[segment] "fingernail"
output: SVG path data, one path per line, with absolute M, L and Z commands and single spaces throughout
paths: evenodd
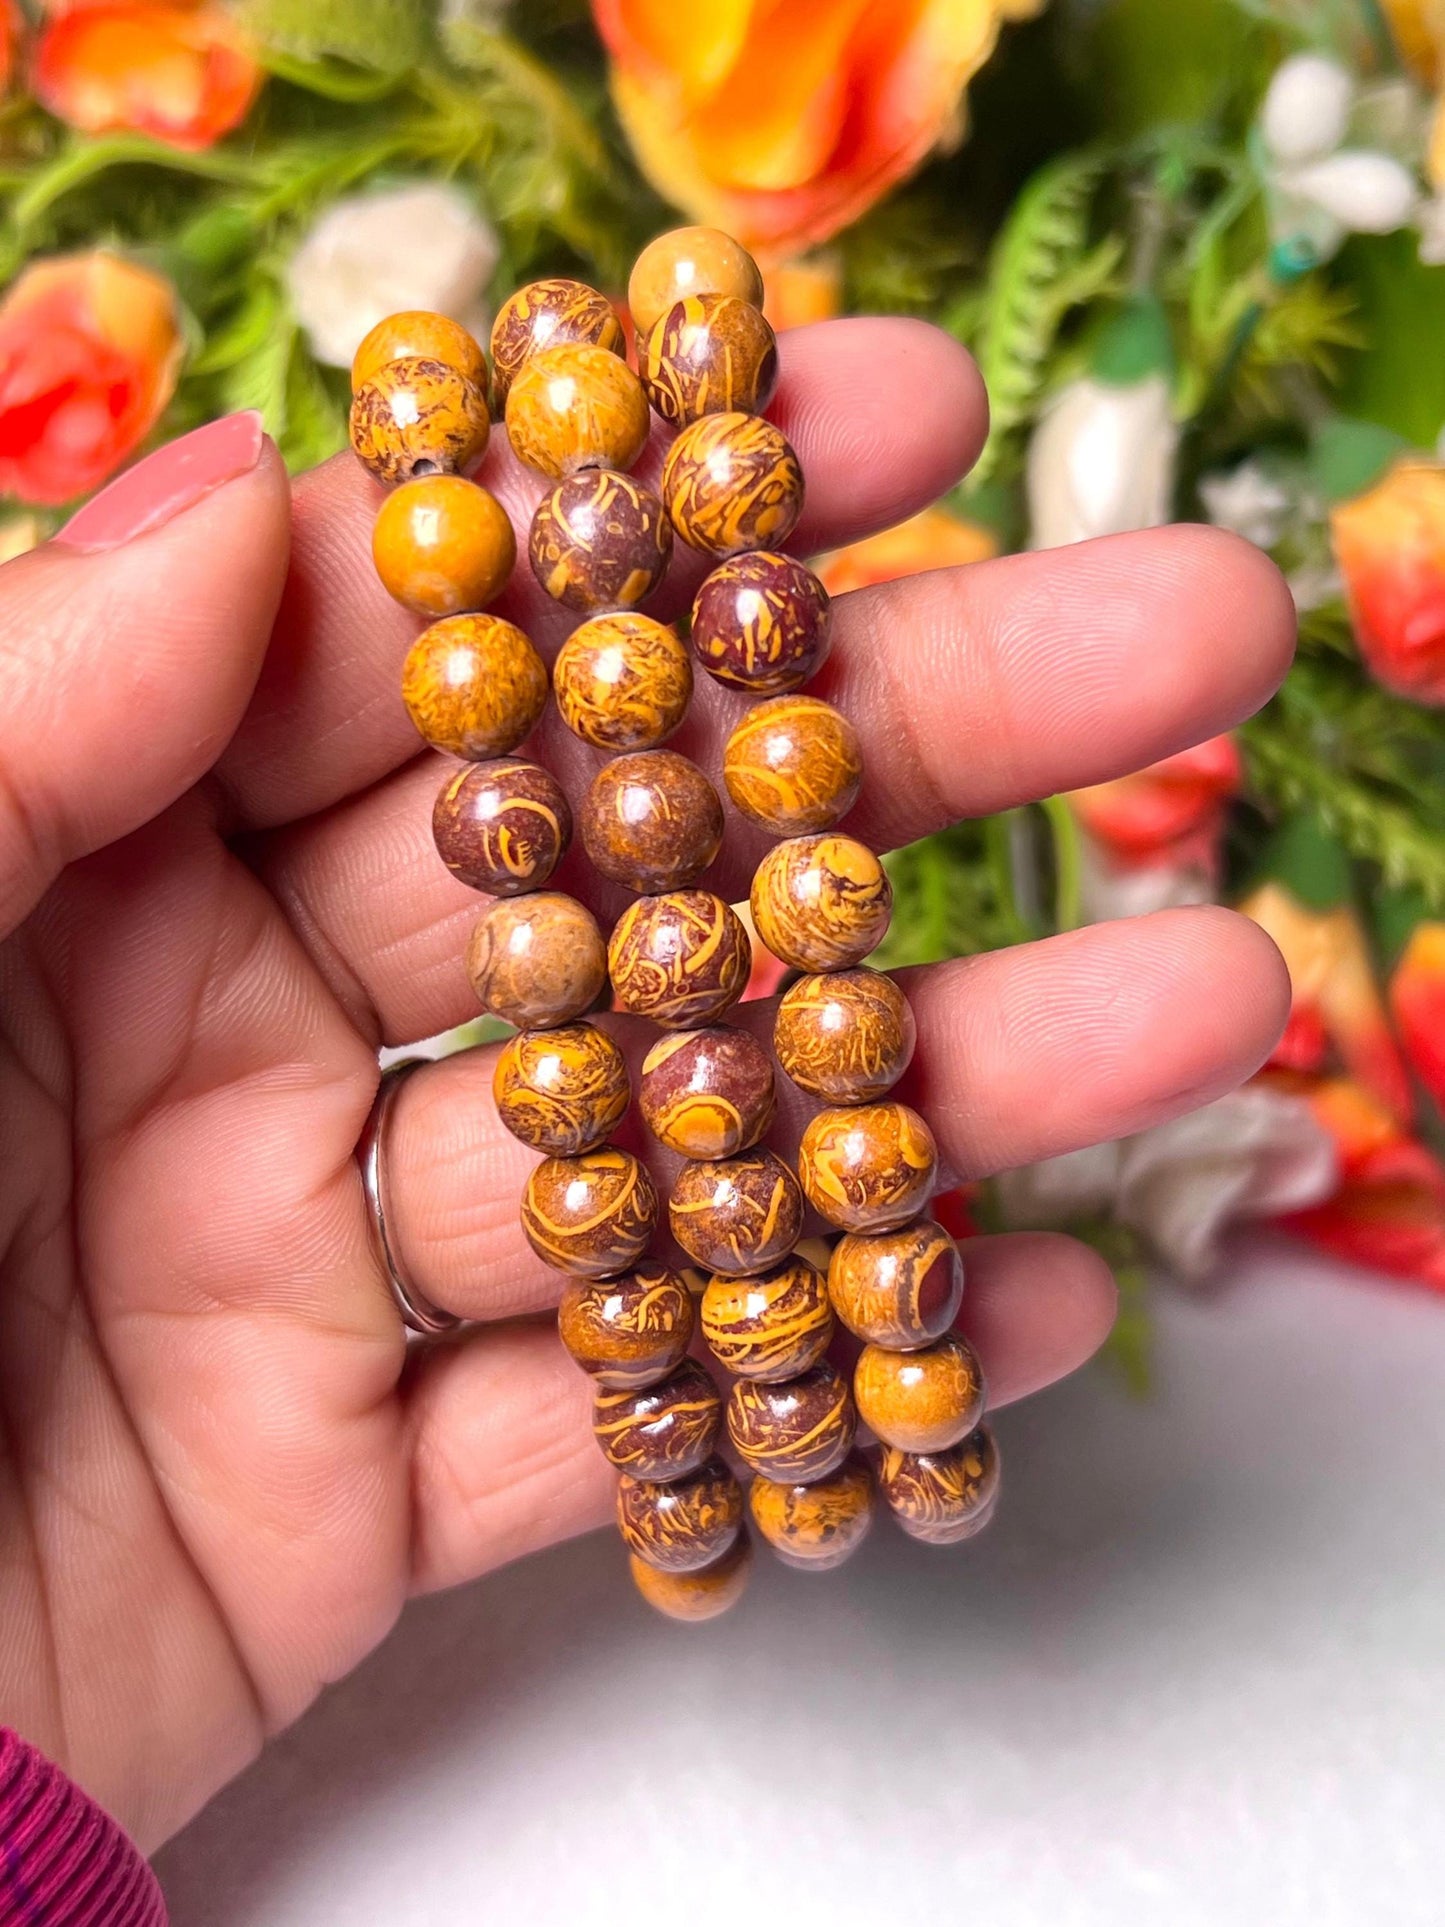
M 158 449 L 111 482 L 77 512 L 53 539 L 59 544 L 85 552 L 107 551 L 160 527 L 222 485 L 251 471 L 258 463 L 265 437 L 258 411 L 242 411 L 203 426 Z

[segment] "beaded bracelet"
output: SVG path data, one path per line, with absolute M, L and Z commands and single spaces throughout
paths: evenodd
M 933 1134 L 917 1112 L 888 1096 L 914 1055 L 915 1019 L 895 981 L 862 965 L 888 929 L 892 892 L 877 855 L 836 827 L 858 799 L 863 767 L 855 728 L 830 704 L 798 692 L 829 654 L 830 599 L 814 572 L 783 551 L 803 506 L 803 479 L 794 450 L 763 414 L 777 379 L 777 350 L 752 257 L 716 229 L 664 234 L 640 255 L 628 284 L 641 375 L 628 366 L 620 317 L 602 294 L 570 279 L 534 282 L 501 307 L 486 355 L 460 326 L 435 314 L 398 314 L 369 333 L 353 364 L 352 447 L 390 493 L 374 526 L 375 566 L 391 595 L 431 622 L 405 658 L 401 693 L 422 738 L 461 764 L 445 778 L 432 817 L 437 851 L 456 876 L 492 898 L 468 944 L 467 973 L 484 1008 L 516 1029 L 498 1057 L 493 1088 L 502 1124 L 543 1158 L 526 1181 L 520 1219 L 531 1248 L 567 1276 L 558 1311 L 561 1340 L 595 1385 L 595 1437 L 620 1475 L 616 1515 L 638 1589 L 659 1610 L 682 1620 L 714 1617 L 742 1593 L 752 1553 L 744 1516 L 785 1563 L 814 1571 L 840 1565 L 869 1531 L 876 1487 L 906 1533 L 937 1545 L 970 1538 L 991 1516 L 1000 1476 L 977 1357 L 953 1331 L 964 1274 L 954 1241 L 926 1214 L 938 1168 Z M 697 661 L 717 682 L 757 700 L 728 735 L 722 782 L 739 814 L 779 839 L 758 865 L 749 898 L 757 935 L 797 976 L 776 1010 L 772 1053 L 795 1087 L 823 1104 L 804 1128 L 795 1169 L 764 1143 L 777 1106 L 772 1057 L 750 1032 L 722 1021 L 745 991 L 751 942 L 737 911 L 698 883 L 724 842 L 724 805 L 701 769 L 662 745 L 685 720 Z M 549 683 L 566 727 L 606 757 L 575 813 L 551 772 L 516 753 L 543 714 L 550 677 L 528 636 L 487 610 L 517 559 L 513 528 L 497 499 L 465 474 L 484 453 L 495 408 L 518 458 L 551 482 L 528 530 L 529 563 L 545 592 L 581 619 L 559 651 Z M 664 1033 L 643 1058 L 638 1091 L 643 1122 L 658 1144 L 684 1159 L 666 1203 L 671 1239 L 706 1279 L 698 1302 L 689 1273 L 649 1255 L 661 1209 L 647 1165 L 612 1141 L 633 1095 L 623 1052 L 593 1021 L 610 985 L 613 1008 L 650 1019 Z M 636 894 L 606 940 L 587 908 L 547 885 L 575 830 L 595 870 Z M 714 565 L 694 598 L 688 641 L 639 609 L 667 571 L 675 535 Z M 649 436 L 650 409 L 677 430 L 656 493 L 628 473 Z M 825 1271 L 799 1249 L 806 1203 L 837 1233 Z M 837 1322 L 863 1343 L 850 1377 L 831 1360 Z M 732 1382 L 726 1396 L 689 1352 L 696 1329 Z M 747 1496 L 717 1450 L 725 1431 L 733 1456 L 753 1475 Z M 881 1443 L 875 1466 L 854 1447 L 859 1418 Z

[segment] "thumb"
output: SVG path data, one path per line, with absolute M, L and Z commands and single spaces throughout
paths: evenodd
M 64 865 L 118 838 L 159 813 L 208 771 L 240 720 L 265 652 L 285 576 L 289 541 L 289 490 L 282 462 L 253 412 L 209 424 L 154 452 L 88 502 L 52 541 L 0 568 L 0 936 L 15 928 Z

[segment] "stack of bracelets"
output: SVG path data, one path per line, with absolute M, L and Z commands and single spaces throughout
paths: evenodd
M 643 1596 L 661 1612 L 705 1620 L 731 1605 L 747 1582 L 750 1542 L 744 1516 L 788 1565 L 821 1571 L 843 1562 L 868 1533 L 876 1488 L 908 1534 L 934 1544 L 968 1538 L 988 1521 L 999 1480 L 974 1352 L 953 1332 L 964 1272 L 953 1240 L 929 1216 L 937 1149 L 923 1119 L 887 1094 L 911 1062 L 914 1019 L 890 976 L 861 967 L 891 918 L 888 877 L 873 852 L 835 827 L 858 798 L 858 735 L 843 714 L 798 692 L 829 650 L 830 601 L 817 576 L 782 549 L 798 521 L 804 481 L 787 439 L 762 416 L 776 382 L 777 352 L 755 263 L 736 241 L 698 228 L 659 237 L 636 262 L 628 290 L 641 376 L 629 367 L 617 310 L 595 290 L 564 278 L 536 282 L 501 308 L 491 337 L 491 370 L 479 345 L 457 324 L 435 314 L 399 314 L 372 330 L 355 357 L 351 444 L 368 470 L 394 486 L 375 523 L 375 564 L 389 593 L 432 622 L 407 654 L 401 692 L 416 727 L 433 748 L 460 760 L 443 782 L 433 817 L 442 859 L 467 884 L 493 899 L 475 927 L 466 970 L 485 1010 L 517 1030 L 501 1051 L 493 1080 L 499 1117 L 515 1137 L 544 1155 L 529 1175 L 520 1218 L 532 1248 L 568 1278 L 559 1304 L 562 1342 L 594 1383 L 597 1443 L 619 1473 L 618 1524 Z M 553 485 L 536 510 L 529 533 L 530 564 L 543 587 L 578 623 L 556 656 L 551 687 L 563 721 L 607 757 L 576 811 L 585 854 L 602 876 L 638 893 L 606 940 L 590 911 L 547 885 L 573 834 L 573 812 L 555 777 L 516 752 L 539 722 L 550 686 L 546 665 L 521 629 L 486 610 L 509 579 L 517 550 L 507 512 L 465 472 L 476 465 L 500 409 L 513 452 Z M 775 1109 L 773 1058 L 749 1031 L 723 1023 L 751 974 L 750 935 L 734 908 L 697 884 L 723 844 L 724 812 L 717 790 L 695 763 L 660 746 L 683 723 L 694 659 L 721 684 L 759 699 L 730 732 L 722 779 L 733 806 L 779 840 L 757 865 L 751 916 L 774 955 L 801 973 L 779 1002 L 773 1036 L 777 1064 L 802 1092 L 823 1102 L 803 1131 L 795 1169 L 765 1145 Z M 707 1281 L 649 1254 L 660 1202 L 646 1165 L 610 1141 L 632 1097 L 624 1053 L 605 1028 L 584 1020 L 606 1006 L 650 1019 L 661 1031 L 639 1073 L 641 1118 L 657 1143 L 684 1159 L 666 1206 L 673 1241 Z M 674 533 L 713 564 L 691 614 L 691 654 L 676 629 L 638 611 L 667 573 Z M 649 439 L 650 408 L 676 430 L 657 494 L 628 473 Z M 805 1203 L 842 1236 L 815 1264 L 799 1250 Z M 830 1358 L 837 1320 L 862 1343 L 850 1380 Z M 689 1355 L 696 1329 L 732 1380 L 725 1400 L 711 1372 Z M 875 1466 L 853 1448 L 859 1418 L 881 1443 Z M 753 1476 L 746 1499 L 719 1440 Z

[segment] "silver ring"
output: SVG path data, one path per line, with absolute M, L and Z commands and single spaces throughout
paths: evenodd
M 415 1333 L 433 1336 L 453 1331 L 463 1322 L 460 1318 L 437 1307 L 405 1277 L 391 1240 L 389 1198 L 386 1176 L 385 1148 L 387 1124 L 395 1096 L 408 1076 L 433 1060 L 423 1057 L 401 1059 L 382 1072 L 376 1096 L 356 1149 L 376 1249 L 381 1260 L 395 1304 L 406 1325 Z

